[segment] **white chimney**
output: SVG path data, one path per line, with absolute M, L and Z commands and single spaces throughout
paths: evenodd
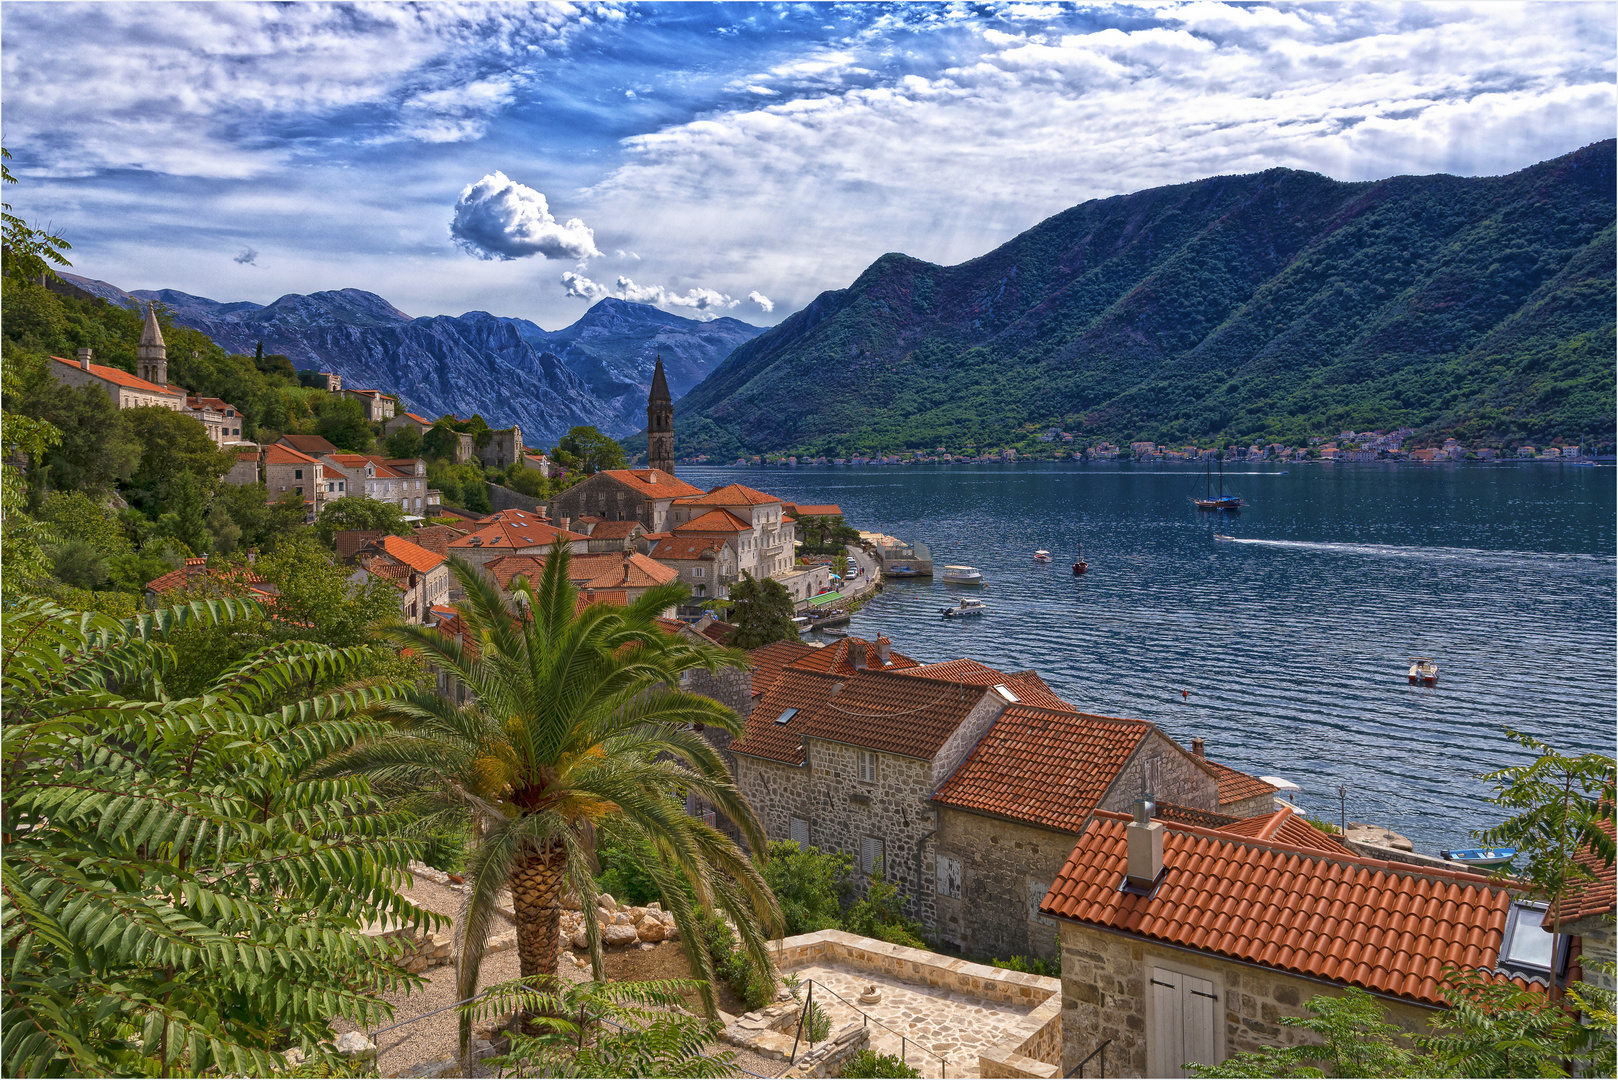
M 561 530 L 565 532 L 570 531 L 569 527 L 571 522 L 571 517 L 564 516 L 559 519 L 559 526 Z
M 1126 827 L 1127 849 L 1127 877 L 1129 885 L 1139 888 L 1152 888 L 1163 868 L 1164 828 L 1162 822 L 1151 820 L 1155 810 L 1155 798 L 1149 793 L 1134 802 L 1134 820 Z
M 92 350 L 88 347 L 79 347 L 76 354 L 78 363 L 82 370 L 88 371 L 90 367 L 92 355 Z
M 886 667 L 890 664 L 891 648 L 891 641 L 886 637 L 879 634 L 876 640 L 876 648 L 878 657 L 882 666 Z

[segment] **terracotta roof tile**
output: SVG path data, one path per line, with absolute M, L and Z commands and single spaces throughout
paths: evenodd
M 1562 920 L 1572 922 L 1598 915 L 1611 914 L 1618 905 L 1618 882 L 1615 878 L 1615 866 L 1604 862 L 1589 846 L 1579 848 L 1576 860 L 1595 876 L 1595 881 L 1582 881 L 1576 884 L 1562 905 Z M 1600 827 L 1611 837 L 1614 833 L 1613 823 L 1609 820 L 1600 822 Z M 1548 915 L 1544 922 L 1547 932 L 1554 924 L 1553 919 Z
M 355 556 L 364 545 L 387 534 L 384 530 L 366 530 L 357 529 L 337 531 L 333 536 L 333 547 L 338 557 L 346 560 Z
M 1157 816 L 1165 821 L 1191 825 L 1207 828 L 1219 828 L 1237 823 L 1242 819 L 1224 814 L 1200 810 L 1171 803 L 1157 802 Z
M 592 604 L 601 604 L 617 607 L 627 607 L 629 603 L 628 591 L 621 589 L 604 589 L 582 588 L 578 592 L 575 608 L 576 614 Z
M 704 494 L 696 494 L 682 497 L 676 501 L 681 505 L 694 506 L 713 506 L 717 507 L 741 505 L 764 505 L 782 502 L 780 498 L 756 490 L 741 484 L 731 484 L 716 488 Z
M 842 516 L 842 512 L 839 506 L 835 504 L 819 504 L 815 505 L 803 504 L 784 504 L 784 508 L 789 512 L 799 516 Z
M 528 524 L 547 523 L 548 519 L 540 514 L 515 508 L 492 512 L 478 519 L 479 523 L 486 524 L 502 522 L 512 524 Z
M 795 661 L 819 650 L 800 641 L 777 641 L 748 651 L 752 673 L 752 691 L 755 696 L 762 695 L 772 686 L 785 667 Z
M 433 525 L 414 529 L 409 539 L 416 545 L 435 554 L 448 557 L 450 543 L 464 535 L 462 531 L 448 526 Z
M 278 443 L 292 448 L 300 452 L 313 456 L 337 453 L 338 448 L 322 436 L 314 435 L 290 434 L 282 436 Z
M 964 659 L 919 666 L 911 670 L 910 674 L 927 677 L 953 680 L 981 686 L 1004 685 L 1018 697 L 1019 702 L 1041 708 L 1077 712 L 1075 706 L 1056 696 L 1037 675 L 1032 673 L 1012 674 L 1001 672 L 977 661 Z
M 317 459 L 290 447 L 278 444 L 273 444 L 264 448 L 264 460 L 267 465 L 312 465 L 319 464 Z
M 1222 827 L 1223 831 L 1262 841 L 1273 841 L 1295 847 L 1324 851 L 1339 855 L 1354 855 L 1352 851 L 1331 835 L 1311 825 L 1298 814 L 1290 810 L 1279 809 L 1270 813 L 1242 819 Z
M 268 579 L 249 567 L 222 567 L 210 568 L 206 566 L 206 558 L 187 559 L 184 565 L 147 583 L 144 588 L 160 595 L 177 590 L 194 588 L 205 584 L 236 590 L 262 591 L 252 587 L 268 584 Z
M 676 534 L 690 532 L 694 533 L 709 532 L 729 533 L 748 532 L 752 530 L 753 526 L 743 521 L 735 515 L 721 509 L 716 509 L 707 512 L 692 520 L 674 528 Z
M 1218 778 L 1219 788 L 1219 801 L 1221 805 L 1226 805 L 1261 795 L 1274 793 L 1279 789 L 1258 778 L 1205 758 L 1201 761 L 1214 771 Z
M 445 560 L 443 555 L 432 552 L 404 538 L 390 534 L 381 538 L 378 542 L 387 555 L 397 560 L 419 573 L 426 573 L 443 564 Z
M 920 671 L 920 664 L 909 656 L 889 650 L 889 663 L 881 665 L 876 648 L 887 639 L 879 638 L 875 643 L 856 637 L 847 637 L 820 648 L 812 648 L 807 654 L 792 662 L 792 666 L 800 670 L 825 672 L 831 674 L 850 676 L 865 670 Z
M 729 751 L 801 766 L 804 761 L 803 737 L 808 728 L 812 708 L 830 699 L 842 684 L 837 677 L 821 673 L 797 670 L 788 667 L 783 669 L 767 691 L 756 703 L 744 722 L 744 732 L 728 746 Z M 787 708 L 799 709 L 798 714 L 785 723 L 775 722 Z
M 650 553 L 652 557 L 661 561 L 690 561 L 712 557 L 726 546 L 723 538 L 710 536 L 681 536 L 658 540 Z
M 714 620 L 701 630 L 702 635 L 720 646 L 728 647 L 731 639 L 738 630 L 738 626 L 717 620 Z
M 543 550 L 552 546 L 558 537 L 569 543 L 588 539 L 584 535 L 562 530 L 555 526 L 532 520 L 524 522 L 498 522 L 486 525 L 470 534 L 451 541 L 449 546 L 458 551 L 466 549 L 494 549 L 514 552 Z
M 677 572 L 637 553 L 606 552 L 572 556 L 569 568 L 570 581 L 579 587 L 601 589 L 643 589 L 677 580 Z M 509 588 L 512 580 L 519 576 L 527 577 L 531 583 L 537 583 L 544 570 L 547 556 L 526 554 L 503 556 L 486 563 L 483 570 L 503 590 Z
M 91 363 L 87 372 L 106 381 L 145 392 L 166 394 L 172 396 L 185 396 L 187 391 L 177 386 L 155 384 L 117 368 Z M 77 361 L 53 356 L 52 359 L 75 369 L 80 369 L 81 365 Z
M 1474 874 L 1422 868 L 1252 839 L 1220 830 L 1169 824 L 1164 836 L 1164 875 L 1150 896 L 1138 896 L 1119 890 L 1127 864 L 1125 815 L 1098 810 L 1039 907 L 1043 912 L 1141 937 L 1433 1005 L 1443 1004 L 1441 982 L 1446 967 L 1494 969 L 1512 898 L 1508 889 Z
M 936 802 L 1074 833 L 1098 804 L 1152 726 L 1144 722 L 1014 705 L 1007 707 L 934 797 Z
M 701 489 L 678 479 L 672 474 L 661 470 L 625 470 L 605 470 L 595 475 L 606 476 L 652 498 L 677 498 L 702 494 Z
M 592 539 L 624 539 L 633 536 L 637 530 L 644 531 L 639 521 L 631 520 L 627 521 L 603 521 L 595 525 L 589 534 Z

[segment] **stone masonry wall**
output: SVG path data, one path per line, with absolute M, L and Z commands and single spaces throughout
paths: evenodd
M 737 786 L 752 807 L 769 840 L 790 839 L 790 817 L 794 815 L 811 820 L 810 843 L 818 847 L 828 846 L 815 828 L 810 795 L 809 769 L 741 755 L 734 755 L 734 770 Z
M 1278 1047 L 1320 1042 L 1311 1033 L 1279 1024 L 1280 1016 L 1307 1016 L 1303 1003 L 1319 994 L 1340 994 L 1340 988 L 1249 965 L 1238 964 L 1210 954 L 1194 954 L 1066 922 L 1061 929 L 1063 1074 L 1070 1072 L 1105 1040 L 1112 1040 L 1105 1052 L 1108 1075 L 1118 1077 L 1150 1076 L 1146 992 L 1152 964 L 1197 974 L 1213 982 L 1224 1017 L 1222 1054 L 1226 1057 L 1265 1046 Z M 1410 1003 L 1384 1000 L 1389 1021 L 1412 1033 L 1425 1030 L 1434 1011 Z
M 1604 970 L 1596 966 L 1595 961 L 1613 962 L 1615 958 L 1615 937 L 1613 917 L 1609 914 L 1584 919 L 1564 925 L 1563 932 L 1581 935 L 1582 960 L 1581 965 L 1583 981 L 1602 987 L 1611 992 L 1615 986 L 1614 973 L 1609 969 Z
M 977 744 L 1006 706 L 1006 702 L 992 691 L 985 695 L 947 739 L 934 756 L 934 791 L 948 779 Z
M 1153 728 L 1142 742 L 1101 800 L 1099 809 L 1122 812 L 1130 811 L 1134 802 L 1144 791 L 1151 791 L 1159 801 L 1175 803 L 1189 808 L 1218 812 L 1218 781 L 1160 732 Z
M 959 861 L 961 869 L 960 898 L 939 895 L 937 933 L 944 940 L 970 952 L 997 957 L 1017 955 L 1056 956 L 1058 952 L 1056 921 L 1037 914 L 1036 906 L 1057 875 L 1076 841 L 1075 835 L 1003 820 L 946 806 L 939 809 L 940 830 L 935 842 L 936 853 Z
M 497 484 L 489 483 L 487 487 L 492 511 L 511 510 L 521 510 L 532 513 L 539 513 L 542 509 L 542 504 L 538 500 Z
M 637 520 L 649 531 L 656 529 L 652 517 L 653 507 L 651 502 L 610 477 L 596 475 L 551 498 L 548 512 L 553 522 L 559 522 L 563 516 L 573 520 L 583 516 L 599 516 L 606 520 Z

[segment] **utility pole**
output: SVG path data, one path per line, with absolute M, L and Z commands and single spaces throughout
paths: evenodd
M 1339 785 L 1340 805 L 1340 822 L 1341 834 L 1346 840 L 1346 785 Z

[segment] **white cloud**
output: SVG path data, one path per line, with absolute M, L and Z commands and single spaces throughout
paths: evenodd
M 561 225 L 549 211 L 544 194 L 512 180 L 497 170 L 463 189 L 456 204 L 449 232 L 459 247 L 478 258 L 511 260 L 540 254 L 547 258 L 581 260 L 601 254 L 594 245 L 594 232 L 576 217 Z
M 232 259 L 236 264 L 256 266 L 256 260 L 258 256 L 258 251 L 249 246 L 244 248 Z
M 574 272 L 565 272 L 561 278 L 567 296 L 594 302 L 605 297 L 615 295 L 624 300 L 668 308 L 692 309 L 698 318 L 705 321 L 718 317 L 714 312 L 736 308 L 741 302 L 726 294 L 708 288 L 693 288 L 682 294 L 660 285 L 641 285 L 626 276 L 618 276 L 614 289 Z M 766 311 L 773 310 L 773 303 L 755 291 L 748 298 L 765 306 Z
M 772 313 L 775 306 L 773 301 L 768 297 L 757 291 L 753 291 L 748 294 L 747 299 L 756 304 L 766 313 Z
M 611 289 L 607 286 L 596 282 L 572 271 L 563 273 L 561 280 L 566 287 L 565 292 L 567 296 L 586 300 L 591 303 L 612 295 Z

